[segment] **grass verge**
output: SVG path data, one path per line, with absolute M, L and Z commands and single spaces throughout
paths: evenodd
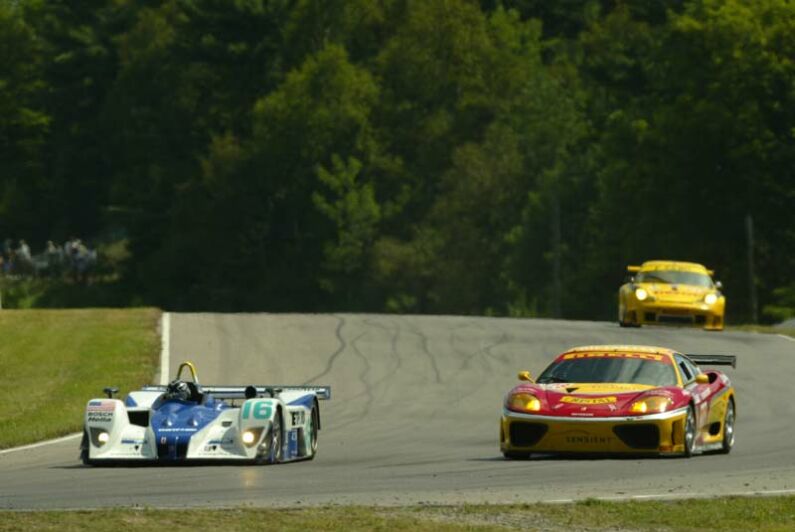
M 161 312 L 155 309 L 83 309 L 79 310 L 0 310 L 0 368 L 0 387 L 3 399 L 0 403 L 0 449 L 56 437 L 80 431 L 86 400 L 101 396 L 103 387 L 111 385 L 118 386 L 123 392 L 152 381 L 159 358 L 159 338 L 157 334 L 157 321 Z
M 765 325 L 739 325 L 737 326 L 730 326 L 728 329 L 749 332 L 753 332 L 769 334 L 779 334 L 795 338 L 795 328 L 780 327 Z
M 793 530 L 795 526 L 795 496 L 781 497 L 733 497 L 681 501 L 607 502 L 592 500 L 570 504 L 427 506 L 390 508 L 338 506 L 319 508 L 285 509 L 164 510 L 146 509 L 123 509 L 84 511 L 0 512 L 0 531 L 25 530 L 52 530 L 65 531 L 95 529 L 110 530 L 123 528 L 126 532 L 145 531 L 164 528 L 175 531 L 202 529 L 303 531 L 308 530 L 344 531 L 373 530 L 449 531 L 472 530 L 725 530 Z

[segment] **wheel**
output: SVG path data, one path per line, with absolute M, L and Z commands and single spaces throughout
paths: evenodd
M 309 455 L 309 459 L 313 459 L 317 455 L 319 416 L 317 408 L 313 408 L 311 412 L 310 419 L 310 446 L 311 454 Z
M 625 328 L 629 326 L 630 325 L 626 323 L 625 318 L 625 313 L 621 307 L 619 307 L 619 311 L 618 322 L 619 326 Z
M 735 434 L 734 430 L 735 420 L 735 412 L 734 401 L 730 398 L 728 402 L 724 419 L 722 446 L 720 452 L 727 455 L 731 450 L 735 441 Z
M 618 322 L 620 326 L 626 328 L 633 327 L 640 327 L 640 324 L 627 321 L 626 316 L 626 306 L 620 303 L 619 302 L 618 318 Z
M 87 434 L 84 430 L 80 446 L 80 458 L 81 462 L 85 465 L 92 465 L 92 462 L 89 457 L 89 443 Z
M 267 459 L 267 463 L 272 464 L 281 462 L 283 457 L 283 445 L 282 422 L 282 418 L 281 411 L 278 411 L 272 423 L 269 438 L 270 438 L 269 443 Z
M 685 422 L 684 437 L 684 443 L 685 447 L 684 452 L 684 457 L 691 457 L 693 454 L 694 445 L 696 437 L 696 425 L 694 412 L 692 404 L 688 409 L 687 417 Z
M 527 452 L 503 451 L 503 455 L 506 460 L 526 460 L 530 458 L 531 454 Z

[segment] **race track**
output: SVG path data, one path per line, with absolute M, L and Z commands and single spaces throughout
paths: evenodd
M 612 323 L 494 318 L 375 315 L 175 314 L 171 315 L 170 364 L 172 375 L 181 360 L 194 360 L 203 384 L 315 383 L 332 385 L 333 400 L 321 404 L 322 418 L 318 457 L 314 461 L 270 466 L 131 467 L 87 468 L 78 462 L 78 439 L 0 455 L 0 508 L 77 508 L 119 506 L 176 507 L 207 506 L 288 506 L 314 504 L 511 503 L 602 497 L 726 494 L 795 490 L 795 402 L 791 394 L 795 363 L 795 341 L 774 335 L 661 328 L 623 329 Z M 691 353 L 737 354 L 739 367 L 727 370 L 737 387 L 737 444 L 731 455 L 709 455 L 685 459 L 545 458 L 519 462 L 503 460 L 498 447 L 498 422 L 504 393 L 515 383 L 517 370 L 528 369 L 536 376 L 556 354 L 572 346 L 605 343 L 660 345 Z

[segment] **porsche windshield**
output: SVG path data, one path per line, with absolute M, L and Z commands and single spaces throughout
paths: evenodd
M 675 372 L 672 364 L 662 361 L 656 361 L 638 358 L 605 356 L 590 358 L 576 358 L 558 361 L 549 366 L 537 379 L 538 384 L 559 383 L 628 383 L 649 385 L 658 387 L 675 385 L 677 381 Z
M 643 271 L 638 273 L 635 279 L 635 283 L 653 283 L 676 284 L 690 285 L 709 288 L 713 287 L 713 282 L 709 275 L 698 272 L 667 270 L 654 270 L 650 271 Z

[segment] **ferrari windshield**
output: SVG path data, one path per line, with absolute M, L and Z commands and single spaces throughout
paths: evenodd
M 559 360 L 548 367 L 537 379 L 538 384 L 559 383 L 628 383 L 648 385 L 659 387 L 675 385 L 677 381 L 673 365 L 665 361 L 659 361 L 640 358 L 603 356 L 599 357 L 574 358 Z
M 642 271 L 638 273 L 635 279 L 635 283 L 653 283 L 676 284 L 690 285 L 710 288 L 714 285 L 709 275 L 700 272 L 665 270 L 653 270 L 651 271 Z

